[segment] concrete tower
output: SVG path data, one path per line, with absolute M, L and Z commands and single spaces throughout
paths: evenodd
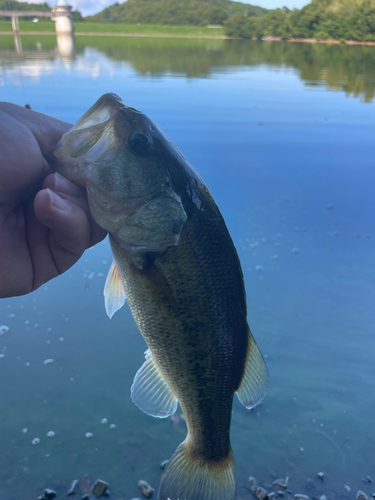
M 58 34 L 73 34 L 74 30 L 73 21 L 73 14 L 71 11 L 72 7 L 67 4 L 66 0 L 59 0 L 57 4 L 53 6 L 52 11 L 52 20 L 55 20 L 56 32 Z

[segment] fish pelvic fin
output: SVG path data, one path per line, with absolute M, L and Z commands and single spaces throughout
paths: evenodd
M 155 362 L 149 349 L 145 353 L 146 360 L 136 374 L 131 389 L 131 397 L 133 402 L 144 412 L 151 416 L 161 418 L 165 418 L 175 413 L 178 404 L 178 400 L 171 390 Z
M 233 454 L 231 450 L 229 456 L 219 461 L 205 461 L 204 459 L 196 457 L 189 451 L 188 440 L 185 440 L 177 449 L 168 464 L 162 477 L 157 500 L 235 500 L 235 467 Z
M 118 309 L 119 310 L 124 304 L 126 300 L 125 290 L 124 289 L 119 270 L 114 260 L 108 272 L 105 284 L 103 293 L 105 301 L 105 308 L 108 315 L 110 319 Z
M 248 409 L 251 409 L 262 401 L 266 394 L 266 390 L 269 376 L 266 364 L 254 338 L 249 329 L 248 332 L 248 346 L 243 377 L 239 387 L 236 393 L 240 402 Z

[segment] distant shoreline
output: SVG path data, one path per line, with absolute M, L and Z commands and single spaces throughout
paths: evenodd
M 119 37 L 130 37 L 153 38 L 169 38 L 192 39 L 236 39 L 240 40 L 244 38 L 233 37 L 222 35 L 205 35 L 181 34 L 153 33 L 155 34 L 147 33 L 126 33 L 92 32 L 80 32 L 78 31 L 73 34 L 76 36 L 96 36 Z M 342 42 L 339 40 L 319 40 L 311 38 L 295 38 L 284 40 L 278 37 L 269 36 L 261 38 L 261 41 L 269 42 L 280 41 L 285 41 L 295 43 L 314 43 L 335 44 L 356 45 L 362 45 L 375 46 L 375 41 L 364 41 L 346 40 Z M 51 36 L 56 35 L 55 31 L 50 32 L 44 31 L 20 31 L 19 36 L 26 35 L 28 36 L 33 35 L 47 35 Z M 0 35 L 14 35 L 14 31 L 0 31 Z M 255 37 L 253 40 L 257 40 Z
M 292 42 L 307 43 L 315 43 L 336 44 L 340 44 L 342 43 L 348 45 L 368 45 L 372 46 L 375 45 L 375 41 L 364 41 L 346 40 L 342 42 L 339 40 L 330 39 L 326 40 L 320 40 L 312 38 L 292 38 L 284 41 Z M 269 37 L 263 37 L 261 41 L 283 41 L 283 38 L 278 37 L 267 36 Z
M 192 38 L 203 39 L 231 39 L 234 37 L 229 37 L 221 35 L 195 35 L 173 34 L 160 34 L 162 33 L 154 34 L 128 33 L 88 32 L 74 32 L 74 36 L 98 36 L 121 37 L 153 37 L 164 38 Z M 25 35 L 56 35 L 56 31 L 52 32 L 40 31 L 20 31 L 19 34 L 20 36 Z M 14 35 L 14 31 L 1 32 L 0 30 L 0 35 Z

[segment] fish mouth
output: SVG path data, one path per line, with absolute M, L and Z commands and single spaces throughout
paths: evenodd
M 78 121 L 68 132 L 64 134 L 52 152 L 46 154 L 46 159 L 52 169 L 76 183 L 85 187 L 87 179 L 87 168 L 89 164 L 99 159 L 104 155 L 110 159 L 111 154 L 113 155 L 119 144 L 115 131 L 117 114 L 119 110 L 125 107 L 120 97 L 113 93 L 109 93 L 102 96 Z
M 101 163 L 113 160 L 119 149 L 127 146 L 129 137 L 137 130 L 137 137 L 132 139 L 132 150 L 137 154 L 136 141 L 143 138 L 148 137 L 148 143 L 153 144 L 148 132 L 148 127 L 144 120 L 143 113 L 131 107 L 124 105 L 120 97 L 113 93 L 109 93 L 102 96 L 60 140 L 52 154 L 47 155 L 46 159 L 54 170 L 81 185 L 85 186 L 86 168 L 90 164 L 100 161 Z
M 113 123 L 117 114 L 118 110 L 124 107 L 120 97 L 115 94 L 105 94 L 89 109 L 67 133 L 63 135 L 61 142 L 62 146 L 58 149 L 54 153 L 57 158 L 66 158 L 64 157 L 76 158 L 81 157 L 92 151 L 93 147 L 101 140 L 104 140 L 106 150 L 110 149 L 112 145 L 108 144 L 113 136 Z

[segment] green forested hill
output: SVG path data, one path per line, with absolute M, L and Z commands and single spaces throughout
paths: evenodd
M 341 40 L 375 41 L 375 0 L 313 0 L 302 9 L 278 9 L 270 10 L 265 16 L 248 18 L 238 15 L 232 16 L 226 24 L 226 35 L 247 38 L 254 37 L 259 38 L 270 35 L 288 39 L 293 38 L 312 38 L 324 40 L 332 39 Z
M 262 16 L 268 12 L 267 9 L 247 4 L 225 0 L 129 0 L 121 4 L 117 3 L 92 16 L 88 16 L 86 19 L 91 22 L 145 23 L 166 25 L 196 25 L 221 24 L 233 15 L 238 14 L 245 17 L 252 16 Z
M 204 26 L 210 24 L 225 24 L 225 35 L 240 38 L 260 38 L 271 36 L 286 39 L 296 38 L 301 39 L 311 38 L 321 40 L 350 40 L 375 42 L 375 0 L 313 0 L 303 8 L 290 10 L 287 8 L 268 10 L 257 6 L 229 0 L 128 0 L 122 3 L 116 3 L 95 15 L 83 18 L 77 10 L 74 17 L 75 21 L 88 21 L 96 23 L 109 23 L 167 25 L 189 25 Z M 0 0 L 0 10 L 38 10 L 47 11 L 51 10 L 47 3 L 40 4 L 14 1 L 15 0 Z

